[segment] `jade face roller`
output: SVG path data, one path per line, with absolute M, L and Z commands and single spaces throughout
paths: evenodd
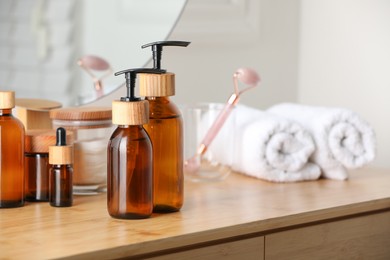
M 91 76 L 97 96 L 98 97 L 104 96 L 103 95 L 103 88 L 102 79 L 112 74 L 112 70 L 108 62 L 102 58 L 97 56 L 90 55 L 86 55 L 86 56 L 81 57 L 77 62 L 78 65 L 87 72 L 87 74 Z M 93 72 L 93 71 L 97 71 L 101 73 L 100 77 L 97 77 Z
M 257 86 L 260 80 L 260 78 L 256 72 L 252 69 L 248 68 L 239 68 L 233 75 L 234 88 L 234 92 L 229 98 L 226 104 L 207 132 L 197 150 L 196 154 L 184 162 L 184 171 L 186 174 L 193 175 L 197 174 L 197 173 L 201 167 L 202 160 L 202 156 L 206 153 L 207 149 L 210 145 L 224 124 L 227 118 L 235 106 L 239 101 L 241 95 L 245 92 Z M 249 86 L 240 90 L 238 85 L 238 81 L 239 81 Z

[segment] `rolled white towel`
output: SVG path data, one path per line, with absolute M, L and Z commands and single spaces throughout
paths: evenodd
M 344 180 L 348 178 L 347 168 L 357 168 L 366 165 L 374 159 L 376 147 L 375 134 L 373 129 L 369 124 L 353 111 L 342 108 L 333 108 L 310 106 L 288 103 L 284 103 L 270 107 L 267 111 L 276 115 L 282 116 L 288 119 L 293 120 L 299 123 L 309 131 L 313 137 L 317 148 L 310 160 L 320 166 L 325 178 Z
M 275 182 L 291 182 L 309 180 L 314 180 L 320 178 L 320 168 L 314 164 L 307 161 L 315 149 L 314 143 L 309 133 L 298 124 L 280 117 L 272 115 L 256 109 L 242 105 L 238 105 L 233 112 L 209 148 L 215 159 L 223 164 L 231 166 L 233 170 L 240 172 L 247 175 Z

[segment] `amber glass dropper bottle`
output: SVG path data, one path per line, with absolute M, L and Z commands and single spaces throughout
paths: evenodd
M 142 100 L 134 95 L 135 81 L 137 73 L 156 73 L 160 72 L 152 69 L 131 69 L 114 73 L 117 75 L 125 74 L 126 80 L 127 96 L 112 102 L 112 118 L 113 124 L 118 125 L 112 135 L 108 144 L 107 152 L 108 156 L 107 175 L 107 207 L 111 217 L 123 219 L 136 219 L 147 218 L 151 216 L 153 209 L 153 157 L 152 144 L 148 135 L 143 126 L 149 122 L 148 113 L 149 105 L 147 101 Z
M 180 210 L 183 204 L 184 199 L 183 154 L 183 125 L 181 113 L 177 107 L 169 98 L 175 94 L 175 74 L 169 72 L 161 74 L 140 74 L 140 95 L 145 97 L 149 104 L 149 124 L 144 126 L 151 139 L 153 144 L 154 168 L 154 212 L 174 212 Z M 160 69 L 161 65 L 161 57 L 163 46 L 172 46 L 187 47 L 191 42 L 177 41 L 161 41 L 147 44 L 142 46 L 142 48 L 151 47 L 153 55 L 154 69 Z
M 56 146 L 49 146 L 49 163 L 51 166 L 49 174 L 49 201 L 51 206 L 56 207 L 68 207 L 72 206 L 73 202 L 73 185 L 72 181 L 73 177 L 73 145 L 66 145 L 66 130 L 61 127 L 57 128 L 56 139 Z
M 12 114 L 12 110 L 15 106 L 15 93 L 12 91 L 0 91 L 0 208 L 6 208 L 19 207 L 24 205 L 24 138 L 25 132 L 23 124 L 16 118 Z

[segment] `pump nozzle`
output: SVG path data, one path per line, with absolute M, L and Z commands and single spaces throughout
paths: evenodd
M 172 46 L 187 47 L 190 43 L 191 42 L 181 41 L 156 41 L 158 42 L 154 42 L 146 44 L 140 47 L 144 48 L 148 47 L 152 47 L 153 59 L 154 65 L 154 69 L 161 69 L 161 58 L 162 54 L 163 46 Z
M 121 97 L 121 101 L 137 101 L 141 99 L 137 97 L 136 98 L 134 93 L 136 76 L 139 73 L 161 74 L 166 72 L 165 70 L 149 68 L 137 68 L 133 69 L 129 69 L 120 71 L 115 73 L 114 75 L 117 76 L 125 73 L 127 92 L 127 96 L 125 97 Z

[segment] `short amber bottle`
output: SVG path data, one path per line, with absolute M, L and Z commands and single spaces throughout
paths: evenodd
M 49 201 L 51 206 L 56 207 L 68 207 L 72 206 L 73 202 L 73 185 L 72 181 L 73 177 L 73 146 L 66 143 L 66 130 L 63 128 L 57 128 L 57 141 L 55 146 L 49 146 L 49 163 L 51 166 L 49 174 Z
M 123 219 L 137 219 L 150 217 L 153 211 L 153 151 L 151 141 L 143 125 L 149 122 L 149 105 L 147 101 L 134 97 L 134 89 L 136 73 L 139 71 L 149 71 L 140 69 L 132 69 L 116 73 L 115 75 L 125 74 L 128 93 L 127 97 L 123 97 L 120 101 L 113 101 L 112 106 L 112 116 L 113 124 L 119 125 L 113 133 L 108 144 L 107 193 L 107 207 L 111 217 Z
M 0 208 L 6 208 L 19 207 L 24 205 L 24 126 L 19 120 L 12 115 L 12 109 L 15 105 L 15 93 L 11 91 L 0 91 L 0 161 Z

